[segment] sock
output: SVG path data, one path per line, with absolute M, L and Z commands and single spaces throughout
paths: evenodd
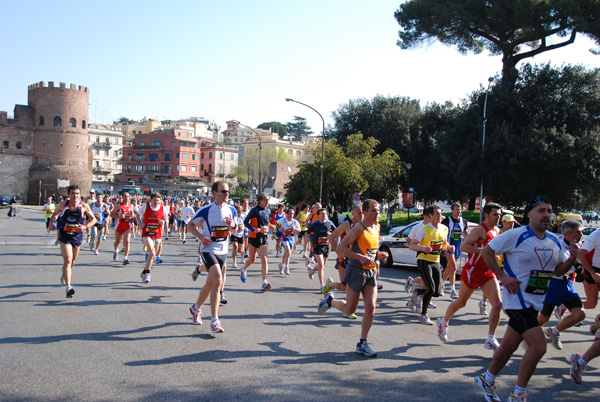
M 560 333 L 559 329 L 558 331 L 556 327 L 554 327 L 550 330 L 556 335 L 559 335 Z
M 214 322 L 218 320 L 218 316 L 211 316 L 211 322 Z
M 269 283 L 267 281 L 267 280 L 263 280 L 263 284 Z
M 494 334 L 488 334 L 488 338 L 493 339 L 495 338 Z
M 526 388 L 518 387 L 520 386 L 516 385 L 514 391 L 513 391 L 515 396 L 517 396 L 521 393 L 526 393 Z
M 148 270 L 144 269 L 143 273 L 145 274 L 149 274 L 151 272 Z
M 366 342 L 366 339 L 362 339 L 362 337 L 359 341 L 359 344 L 363 344 L 361 343 Z
M 199 307 L 197 303 L 194 304 L 194 309 L 196 310 L 200 310 L 200 305 Z
M 456 285 L 452 285 L 451 288 L 452 291 L 456 291 L 455 286 Z
M 587 362 L 585 362 L 582 356 L 580 356 L 577 361 L 577 362 L 581 367 L 585 367 L 587 364 Z
M 496 376 L 490 373 L 489 370 L 486 370 L 485 375 L 485 381 L 489 384 L 491 384 L 495 382 L 495 380 Z

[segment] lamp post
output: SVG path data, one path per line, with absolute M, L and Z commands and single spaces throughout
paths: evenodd
M 324 160 L 324 153 L 325 131 L 325 123 L 323 118 L 321 114 L 317 110 L 310 106 L 304 103 L 295 100 L 290 98 L 285 98 L 286 102 L 292 102 L 300 104 L 311 109 L 319 115 L 322 120 L 323 125 L 322 138 L 322 151 L 320 169 L 320 182 L 319 199 L 319 203 L 323 202 L 322 201 L 323 180 Z
M 409 163 L 406 165 L 407 173 L 407 186 L 409 194 L 411 193 L 410 186 L 410 170 L 412 169 L 412 165 L 413 164 Z M 412 205 L 409 205 L 408 207 L 407 220 L 407 226 L 410 222 L 410 210 L 412 207 Z M 414 203 L 414 200 L 411 195 L 411 204 L 415 204 Z
M 248 129 L 255 133 L 258 139 L 259 145 L 258 143 L 259 151 L 259 162 L 258 183 L 258 192 L 260 193 L 262 192 L 261 187 L 261 170 L 262 148 L 262 143 L 261 138 L 257 131 L 254 130 L 254 129 L 235 120 L 232 120 L 232 122 Z
M 480 195 L 480 210 L 479 223 L 482 223 L 483 219 L 483 193 L 484 171 L 484 157 L 485 141 L 486 129 L 487 115 L 486 117 L 488 95 L 490 86 L 493 81 L 493 77 L 488 77 L 488 85 L 486 91 L 484 102 L 483 115 L 483 129 L 482 140 L 481 163 L 481 172 Z

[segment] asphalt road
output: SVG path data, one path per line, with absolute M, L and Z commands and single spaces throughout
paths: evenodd
M 476 292 L 472 301 L 452 321 L 447 345 L 438 341 L 436 328 L 417 324 L 417 317 L 406 309 L 407 296 L 403 291 L 406 276 L 416 274 L 414 267 L 396 267 L 382 270 L 381 279 L 384 288 L 379 295 L 375 320 L 369 339 L 378 355 L 375 359 L 361 356 L 354 351 L 360 332 L 360 320 L 346 320 L 334 309 L 319 317 L 316 307 L 321 299 L 317 280 L 309 280 L 300 255 L 293 255 L 290 276 L 278 275 L 273 251 L 270 280 L 274 289 L 261 294 L 259 266 L 250 267 L 248 282 L 243 285 L 234 271 L 229 274 L 225 293 L 230 302 L 219 310 L 224 333 L 212 337 L 208 328 L 209 305 L 203 306 L 205 325 L 193 326 L 188 308 L 194 302 L 206 276 L 193 283 L 191 273 L 196 261 L 196 242 L 167 241 L 163 252 L 164 264 L 154 267 L 151 284 L 142 284 L 139 277 L 144 259 L 140 239 L 135 240 L 128 267 L 112 262 L 112 244 L 104 243 L 97 257 L 84 244 L 73 275 L 76 297 L 67 300 L 59 281 L 62 258 L 53 238 L 46 237 L 42 212 L 24 207 L 21 218 L 11 220 L 0 214 L 0 368 L 0 401 L 56 401 L 73 400 L 96 401 L 228 400 L 325 401 L 370 400 L 427 401 L 484 401 L 472 378 L 486 369 L 493 353 L 483 348 L 488 319 L 478 314 L 477 304 L 482 293 Z M 569 379 L 569 354 L 584 352 L 593 338 L 588 334 L 589 317 L 584 327 L 572 329 L 563 335 L 564 350 L 558 351 L 550 345 L 530 384 L 530 401 L 568 401 L 597 400 L 600 381 L 600 361 L 593 361 L 584 375 L 584 384 L 577 386 Z M 521 348 L 496 380 L 500 397 L 505 400 L 514 386 L 522 352 Z M 448 297 L 433 300 L 439 307 L 429 312 L 433 320 L 442 315 L 450 301 Z M 336 277 L 332 259 L 326 266 L 326 275 Z M 504 315 L 497 335 L 500 339 L 507 323 Z M 357 313 L 362 316 L 362 302 Z

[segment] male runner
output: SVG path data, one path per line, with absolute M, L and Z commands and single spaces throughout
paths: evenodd
M 365 218 L 356 224 L 344 238 L 337 248 L 337 254 L 348 258 L 346 273 L 342 283 L 346 286 L 346 300 L 340 299 L 334 299 L 334 294 L 330 291 L 321 302 L 318 308 L 318 313 L 322 315 L 332 306 L 347 315 L 354 314 L 357 308 L 360 296 L 362 293 L 364 305 L 364 313 L 361 324 L 361 335 L 356 347 L 356 353 L 375 358 L 376 353 L 369 345 L 367 339 L 373 322 L 377 297 L 376 281 L 377 261 L 378 256 L 383 259 L 387 258 L 387 253 L 378 251 L 379 241 L 379 224 L 380 216 L 379 203 L 372 199 L 363 202 L 362 209 Z
M 539 361 L 546 352 L 546 342 L 537 318 L 538 312 L 541 308 L 552 275 L 561 276 L 575 263 L 578 253 L 577 245 L 571 244 L 567 248 L 570 252 L 568 259 L 558 238 L 548 230 L 551 226 L 550 217 L 553 209 L 550 202 L 545 196 L 536 196 L 528 202 L 524 214 L 529 220 L 529 225 L 508 231 L 490 241 L 481 253 L 486 264 L 496 275 L 504 287 L 502 297 L 503 309 L 510 319 L 500 347 L 495 351 L 491 364 L 486 372 L 475 378 L 476 385 L 482 390 L 487 401 L 500 401 L 495 389 L 495 381 L 496 377 L 509 360 L 522 341 L 527 342 L 528 347 L 520 363 L 516 385 L 507 402 L 527 401 L 526 387 Z M 504 271 L 498 266 L 496 255 L 504 254 Z
M 159 246 L 161 242 L 165 224 L 168 220 L 169 211 L 167 207 L 162 204 L 162 196 L 155 191 L 151 196 L 150 202 L 142 205 L 139 211 L 138 218 L 138 225 L 141 229 L 142 239 L 148 254 L 146 260 L 144 269 L 140 275 L 143 282 L 148 284 L 151 280 L 151 268 L 157 256 Z
M 550 339 L 553 346 L 558 350 L 562 350 L 562 343 L 560 339 L 560 333 L 584 320 L 585 314 L 582 301 L 573 286 L 574 267 L 563 276 L 553 276 L 550 281 L 547 293 L 538 320 L 541 326 L 548 322 L 551 315 L 555 308 L 557 308 L 556 315 L 560 322 L 554 327 L 548 328 L 544 330 L 545 335 Z M 561 231 L 563 235 L 561 240 L 562 246 L 565 250 L 572 243 L 578 245 L 583 234 L 583 228 L 580 222 L 573 220 L 565 220 L 561 226 Z M 561 320 L 562 316 L 567 308 L 572 313 Z
M 282 262 L 279 265 L 279 273 L 282 274 L 290 275 L 289 264 L 292 250 L 295 246 L 295 235 L 301 231 L 300 223 L 294 218 L 294 208 L 288 207 L 285 211 L 285 216 L 277 221 L 276 220 L 277 230 L 280 234 L 280 241 L 283 248 Z
M 238 270 L 237 259 L 237 254 L 239 253 L 241 257 L 241 261 L 243 264 L 244 246 L 244 233 L 245 229 L 242 216 L 242 208 L 241 204 L 236 207 L 237 217 L 236 219 L 237 231 L 231 233 L 232 252 L 233 268 Z
M 306 222 L 308 215 L 309 205 L 305 203 L 302 207 L 301 211 L 296 215 L 296 219 L 297 219 L 301 226 L 301 230 L 298 236 L 298 245 L 303 244 L 303 250 L 300 254 L 304 257 L 306 256 L 307 242 L 309 240 L 305 239 L 303 243 L 303 238 L 305 238 L 306 231 L 307 229 Z
M 129 264 L 128 256 L 130 249 L 130 241 L 132 228 L 133 210 L 130 200 L 131 197 L 129 192 L 124 191 L 121 197 L 121 202 L 115 205 L 115 207 L 110 214 L 113 219 L 119 219 L 117 227 L 115 231 L 115 236 L 113 262 L 118 260 L 118 249 L 122 239 L 123 239 L 124 249 L 124 254 L 123 265 Z
M 314 269 L 308 265 L 308 275 L 311 280 L 313 278 L 315 271 L 318 273 L 318 277 L 320 284 L 321 293 L 324 287 L 324 271 L 327 261 L 330 247 L 329 238 L 330 234 L 337 228 L 328 218 L 327 211 L 325 208 L 320 208 L 317 212 L 318 220 L 309 225 L 306 234 L 310 236 L 310 240 L 312 245 L 312 252 L 316 261 L 316 265 Z
M 280 258 L 281 248 L 281 233 L 277 225 L 277 221 L 286 217 L 284 210 L 284 204 L 278 204 L 277 209 L 271 216 L 270 224 L 275 227 L 274 234 L 276 241 L 276 258 Z
M 457 265 L 456 261 L 458 261 L 461 255 L 461 251 L 460 248 L 462 240 L 468 235 L 468 223 L 462 216 L 462 207 L 460 203 L 456 202 L 451 205 L 452 214 L 442 220 L 442 224 L 448 227 L 448 242 L 455 247 L 455 252 L 453 253 L 446 251 L 442 260 L 442 265 L 444 269 L 443 273 L 440 296 L 444 295 L 445 282 L 449 279 L 451 290 L 450 298 L 454 300 L 458 297 L 455 287 Z
M 461 251 L 469 253 L 468 261 L 462 269 L 460 292 L 457 299 L 449 305 L 444 316 L 437 319 L 438 336 L 443 342 L 447 341 L 448 324 L 453 315 L 460 309 L 464 307 L 477 288 L 481 288 L 483 292 L 490 299 L 492 307 L 489 317 L 488 336 L 484 342 L 484 347 L 491 350 L 495 350 L 500 346 L 494 334 L 499 324 L 502 305 L 499 285 L 495 275 L 486 265 L 480 253 L 485 246 L 494 238 L 500 234 L 497 226 L 500 220 L 501 212 L 501 206 L 495 203 L 488 202 L 483 209 L 484 221 L 470 232 L 461 245 Z
M 600 230 L 597 229 L 589 235 L 581 247 L 579 259 L 581 264 L 584 269 L 583 274 L 584 281 L 583 282 L 584 291 L 586 295 L 586 300 L 583 304 L 583 307 L 588 310 L 594 309 L 598 303 L 598 294 L 600 291 Z
M 595 323 L 590 329 L 593 335 L 595 333 L 595 339 L 593 343 L 583 355 L 576 354 L 572 354 L 570 358 L 571 367 L 570 372 L 571 379 L 577 384 L 581 384 L 583 372 L 589 362 L 600 355 L 600 314 L 596 316 Z
M 434 205 L 429 208 L 428 213 L 430 219 L 430 223 L 422 227 L 416 234 L 414 239 L 408 247 L 412 250 L 418 252 L 417 259 L 417 265 L 420 275 L 424 282 L 426 289 L 420 289 L 415 293 L 423 295 L 421 314 L 419 322 L 425 325 L 433 325 L 433 323 L 429 318 L 427 311 L 432 297 L 438 297 L 440 292 L 441 278 L 440 255 L 447 250 L 454 254 L 454 246 L 448 244 L 447 239 L 448 228 L 441 224 L 441 207 Z
M 89 196 L 87 199 L 86 203 L 90 206 L 96 202 L 96 193 L 94 189 L 92 187 L 89 192 Z M 87 234 L 86 242 L 89 243 L 90 243 L 91 237 L 91 231 L 92 229 L 91 228 L 86 230 L 86 236 Z
M 186 199 L 182 208 L 181 206 L 181 224 L 182 244 L 186 244 L 186 235 L 188 231 L 187 225 L 195 214 L 194 208 L 190 206 L 190 201 Z
M 268 239 L 269 219 L 270 211 L 267 207 L 269 199 L 268 195 L 264 193 L 260 193 L 257 198 L 259 204 L 251 209 L 244 220 L 244 225 L 249 231 L 249 256 L 241 270 L 240 277 L 243 284 L 247 279 L 247 268 L 255 262 L 257 250 L 261 260 L 262 285 L 260 290 L 264 292 L 271 289 L 271 284 L 267 281 L 268 269 Z
M 96 219 L 96 224 L 92 227 L 91 232 L 90 250 L 94 252 L 95 255 L 99 255 L 99 248 L 102 241 L 102 237 L 104 228 L 106 223 L 105 218 L 106 214 L 110 213 L 108 205 L 103 202 L 103 197 L 100 193 L 96 198 L 96 202 L 90 205 L 90 207 Z
M 66 189 L 69 195 L 68 199 L 59 203 L 50 220 L 49 227 L 52 231 L 56 230 L 56 220 L 60 225 L 59 240 L 63 262 L 61 280 L 61 284 L 66 285 L 66 298 L 72 298 L 76 292 L 71 283 L 72 271 L 79 252 L 80 247 L 83 242 L 83 236 L 87 229 L 93 226 L 97 222 L 89 206 L 81 200 L 81 193 L 78 185 L 71 185 Z
M 50 219 L 56 207 L 56 206 L 53 202 L 51 197 L 48 197 L 45 204 L 44 204 L 42 209 L 44 212 L 46 223 L 47 236 L 51 235 L 49 227 Z
M 211 315 L 210 331 L 214 333 L 220 333 L 224 332 L 218 317 L 219 297 L 222 293 L 222 287 L 225 281 L 229 234 L 231 230 L 237 230 L 236 218 L 238 213 L 233 207 L 228 205 L 229 188 L 226 181 L 216 181 L 212 186 L 214 202 L 200 209 L 191 220 L 191 224 L 188 229 L 191 234 L 199 238 L 202 245 L 201 256 L 208 273 L 208 277 L 205 284 L 201 290 L 196 303 L 189 308 L 193 318 L 193 324 L 202 325 L 201 308 L 210 295 Z M 195 228 L 202 222 L 202 234 Z
M 248 258 L 248 249 L 249 229 L 244 226 L 244 254 L 241 259 L 241 264 L 244 264 L 244 258 Z M 250 210 L 250 204 L 249 199 L 245 198 L 241 200 L 242 214 L 241 216 L 244 221 L 245 219 L 248 214 Z

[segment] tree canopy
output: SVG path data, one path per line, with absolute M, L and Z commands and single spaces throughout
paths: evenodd
M 263 189 L 268 179 L 269 171 L 269 167 L 272 162 L 281 162 L 294 163 L 294 158 L 282 148 L 270 147 L 264 147 L 260 153 L 258 149 L 245 149 L 243 156 L 243 163 L 238 165 L 234 168 L 234 172 L 240 183 L 244 183 L 248 186 L 255 186 Z M 260 157 L 260 176 L 259 173 L 259 155 Z
M 264 122 L 257 126 L 257 128 L 264 129 L 266 130 L 271 129 L 272 131 L 273 132 L 278 134 L 280 138 L 281 138 L 285 137 L 288 133 L 288 129 L 286 125 L 282 123 L 274 121 L 270 121 L 272 122 Z
M 516 82 L 518 73 L 517 64 L 524 59 L 574 43 L 577 33 L 587 36 L 600 43 L 600 2 L 596 0 L 518 0 L 514 1 L 498 0 L 411 0 L 401 4 L 394 16 L 401 27 L 397 44 L 403 49 L 409 49 L 437 40 L 446 45 L 456 46 L 459 52 L 464 53 L 472 52 L 478 54 L 486 50 L 492 55 L 502 55 L 502 82 L 512 88 Z
M 287 122 L 286 124 L 288 135 L 292 137 L 292 139 L 297 141 L 301 139 L 302 136 L 307 136 L 313 133 L 311 130 L 311 127 L 308 127 L 306 118 L 298 116 L 294 116 L 294 122 Z
M 124 125 L 134 123 L 135 121 L 126 117 L 123 116 L 113 121 L 113 124 L 118 124 L 120 123 Z

